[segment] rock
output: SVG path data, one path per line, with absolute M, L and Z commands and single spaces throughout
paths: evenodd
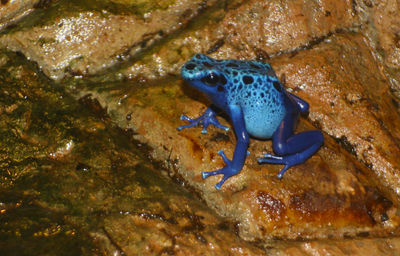
M 347 34 L 337 34 L 309 50 L 302 51 L 295 55 L 287 55 L 274 59 L 273 64 L 280 74 L 285 74 L 288 88 L 311 103 L 310 119 L 320 128 L 338 141 L 340 145 L 352 154 L 356 156 L 359 161 L 366 165 L 382 183 L 386 187 L 399 195 L 400 179 L 399 169 L 400 165 L 398 155 L 400 155 L 400 129 L 398 125 L 400 119 L 396 108 L 395 99 L 390 91 L 390 84 L 386 76 L 379 71 L 383 69 L 370 52 L 370 48 L 362 36 Z
M 208 1 L 206 5 L 201 1 L 158 2 L 146 2 L 131 9 L 132 1 L 114 0 L 113 4 L 126 10 L 102 7 L 97 9 L 74 9 L 30 26 L 23 26 L 2 35 L 0 41 L 3 46 L 22 53 L 39 64 L 45 74 L 67 88 L 97 119 L 96 126 L 78 119 L 85 131 L 104 136 L 106 140 L 89 140 L 90 150 L 82 150 L 83 146 L 69 136 L 46 144 L 42 137 L 27 136 L 25 132 L 30 123 L 28 118 L 13 123 L 13 128 L 7 133 L 27 140 L 37 147 L 12 147 L 18 150 L 27 150 L 27 160 L 35 150 L 49 157 L 48 166 L 68 166 L 75 159 L 87 159 L 73 166 L 77 171 L 67 177 L 55 170 L 54 179 L 43 184 L 56 184 L 62 200 L 54 202 L 36 195 L 45 193 L 37 183 L 29 182 L 34 200 L 23 199 L 28 202 L 36 202 L 40 213 L 54 209 L 59 202 L 68 226 L 81 227 L 86 240 L 106 254 L 164 253 L 204 255 L 212 249 L 214 254 L 263 255 L 320 255 L 329 253 L 334 255 L 397 254 L 399 232 L 399 127 L 399 103 L 396 45 L 397 17 L 391 15 L 395 2 L 380 3 L 357 1 L 305 3 L 297 1 Z M 224 164 L 217 152 L 222 148 L 231 159 L 235 142 L 235 134 L 210 128 L 207 135 L 200 134 L 201 127 L 177 132 L 180 115 L 199 116 L 209 103 L 203 96 L 183 83 L 178 76 L 180 66 L 196 52 L 204 52 L 216 58 L 256 59 L 271 62 L 279 76 L 285 74 L 287 88 L 308 101 L 311 106 L 309 116 L 300 121 L 297 132 L 318 128 L 324 132 L 325 145 L 305 163 L 290 169 L 281 181 L 275 177 L 282 166 L 259 165 L 256 160 L 262 153 L 272 152 L 271 141 L 251 141 L 250 154 L 241 173 L 230 179 L 218 192 L 213 186 L 221 177 L 201 178 L 201 172 L 221 168 Z M 228 224 L 191 198 L 189 194 L 160 179 L 162 174 L 189 189 L 226 220 Z M 21 113 L 18 103 L 8 103 L 0 108 L 1 114 Z M 16 167 L 16 179 L 22 184 L 30 176 Z M 20 68 L 11 68 L 15 77 L 24 77 Z M 128 136 L 112 129 L 113 124 L 129 132 Z M 88 228 L 93 216 L 102 224 Z M 90 160 L 77 155 L 92 151 Z M 70 205 L 79 209 L 81 214 L 71 214 Z M 256 248 L 243 240 L 254 242 L 265 250 Z M 66 75 L 76 76 L 75 79 L 60 81 Z M 155 163 L 158 173 L 146 168 Z M 6 212 L 19 204 L 15 199 Z M 146 149 L 132 147 L 136 145 L 146 145 Z M 224 125 L 230 125 L 228 120 L 220 119 Z M 5 190 L 10 198 L 14 191 Z M 38 234 L 49 234 L 54 228 Z M 23 112 L 25 117 L 31 117 L 29 112 Z M 8 61 L 0 59 L 0 66 Z M 72 195 L 65 200 L 64 194 Z
M 89 92 L 108 108 L 113 120 L 120 120 L 118 124 L 122 127 L 132 127 L 138 134 L 136 138 L 154 148 L 153 158 L 165 161 L 173 176 L 180 177 L 191 187 L 196 189 L 211 208 L 215 209 L 220 215 L 229 217 L 236 224 L 241 238 L 252 241 L 267 241 L 272 238 L 291 239 L 339 238 L 356 236 L 360 234 L 386 234 L 396 232 L 399 220 L 396 216 L 397 202 L 393 194 L 381 189 L 368 169 L 357 161 L 353 156 L 338 148 L 334 140 L 326 136 L 326 144 L 319 152 L 304 164 L 292 168 L 280 182 L 276 177 L 280 166 L 257 164 L 256 158 L 266 151 L 271 152 L 271 143 L 253 140 L 249 149 L 251 153 L 241 173 L 228 181 L 219 192 L 213 187 L 220 177 L 213 177 L 206 180 L 201 179 L 201 172 L 222 168 L 223 162 L 217 153 L 222 148 L 231 158 L 235 141 L 234 134 L 230 132 L 218 139 L 221 132 L 211 128 L 206 136 L 200 134 L 201 128 L 194 128 L 177 132 L 175 128 L 182 124 L 178 116 L 183 113 L 193 117 L 199 115 L 206 106 L 192 99 L 203 101 L 191 90 L 173 81 L 160 81 L 161 86 L 156 86 L 144 89 L 134 85 L 129 92 L 123 87 L 113 89 L 112 96 L 102 88 L 83 92 Z M 300 130 L 311 130 L 310 124 L 301 122 Z M 123 118 L 128 112 L 133 118 L 129 121 Z M 380 217 L 390 215 L 389 219 Z
M 230 4 L 225 8 L 228 12 L 224 12 L 220 9 L 213 9 L 193 21 L 198 24 L 195 30 L 186 30 L 174 39 L 169 41 L 157 51 L 136 62 L 130 67 L 122 71 L 125 77 L 131 78 L 139 76 L 152 79 L 173 73 L 177 74 L 181 65 L 195 53 L 200 52 L 210 54 L 213 58 L 256 59 L 268 61 L 269 55 L 273 56 L 278 54 L 307 48 L 319 42 L 324 38 L 338 30 L 346 30 L 358 25 L 358 19 L 353 14 L 351 1 L 343 1 L 339 3 L 328 1 L 320 1 L 309 6 L 303 4 L 299 1 L 261 1 L 257 0 Z
M 395 93 L 398 103 L 400 96 L 400 78 L 399 74 L 400 62 L 400 31 L 400 18 L 396 14 L 400 7 L 398 1 L 387 1 L 383 2 L 377 1 L 363 0 L 365 1 L 355 1 L 354 4 L 355 9 L 363 25 L 361 29 L 369 43 L 373 54 L 377 61 L 381 62 L 384 69 L 383 70 L 388 76 L 390 80 L 391 90 Z
M 134 57 L 137 53 L 150 46 L 164 37 L 182 27 L 208 5 L 212 5 L 216 1 L 209 1 L 205 5 L 200 1 L 181 0 L 166 6 L 160 6 L 155 3 L 142 10 L 140 15 L 113 14 L 105 10 L 101 12 L 88 10 L 89 11 L 69 10 L 63 15 L 58 15 L 52 20 L 42 23 L 34 24 L 32 28 L 18 30 L 0 37 L 0 44 L 8 49 L 21 52 L 28 58 L 36 62 L 46 75 L 57 81 L 63 78 L 66 74 L 75 75 L 93 75 L 117 64 L 126 59 Z M 62 8 L 57 6 L 53 8 Z
M 173 181 L 165 179 L 155 169 L 158 165 L 149 161 L 147 156 L 152 149 L 142 145 L 132 138 L 131 130 L 124 131 L 113 125 L 110 118 L 98 102 L 89 96 L 82 97 L 77 103 L 63 88 L 57 88 L 46 79 L 37 75 L 28 65 L 20 65 L 23 59 L 13 54 L 5 55 L 1 53 L 2 64 L 0 68 L 0 138 L 2 143 L 0 150 L 0 246 L 3 255 L 56 255 L 60 254 L 87 255 L 138 255 L 166 254 L 187 255 L 192 252 L 198 255 L 226 255 L 226 251 L 233 255 L 267 255 L 263 250 L 247 243 L 237 237 L 229 224 Z
M 40 8 L 44 3 L 50 1 L 36 0 L 19 0 L 13 1 L 5 0 L 0 2 L 0 30 L 19 21 L 22 18 L 30 14 L 36 8 Z

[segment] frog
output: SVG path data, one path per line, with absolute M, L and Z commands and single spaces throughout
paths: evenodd
M 221 124 L 217 118 L 218 111 L 223 111 L 231 121 L 236 138 L 236 143 L 232 160 L 228 159 L 223 150 L 218 151 L 226 166 L 214 171 L 202 172 L 203 179 L 216 175 L 223 175 L 221 180 L 214 187 L 219 190 L 226 181 L 233 176 L 239 174 L 249 153 L 248 149 L 250 141 L 250 137 L 259 140 L 272 140 L 272 148 L 275 154 L 266 153 L 261 157 L 257 159 L 258 163 L 279 164 L 284 166 L 277 175 L 278 179 L 282 179 L 283 175 L 289 168 L 303 163 L 318 151 L 323 144 L 324 138 L 321 130 L 313 130 L 305 131 L 295 134 L 295 129 L 301 115 L 308 115 L 310 106 L 307 102 L 286 89 L 269 63 L 253 60 L 238 60 L 230 59 L 220 60 L 198 53 L 183 65 L 181 69 L 181 76 L 188 84 L 206 95 L 212 103 L 199 118 L 191 118 L 183 114 L 180 119 L 190 123 L 177 127 L 178 131 L 200 125 L 204 126 L 200 133 L 206 134 L 209 125 L 228 131 L 228 127 Z

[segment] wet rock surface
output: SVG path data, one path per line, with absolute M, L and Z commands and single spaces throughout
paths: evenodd
M 16 0 L 12 1 L 4 0 L 0 2 L 0 30 L 7 26 L 11 26 L 15 24 L 22 18 L 29 14 L 33 11 L 38 8 L 42 8 L 51 3 L 51 0 Z
M 83 75 L 94 74 L 119 63 L 124 60 L 133 57 L 138 52 L 148 47 L 165 36 L 180 28 L 209 4 L 215 1 L 209 1 L 204 4 L 200 1 L 181 0 L 176 1 L 151 1 L 142 8 L 138 7 L 133 0 L 118 8 L 119 3 L 114 3 L 116 10 L 98 9 L 110 2 L 110 6 L 114 1 L 107 1 L 101 4 L 94 1 L 62 1 L 46 11 L 55 17 L 50 23 L 46 23 L 47 19 L 39 19 L 34 26 L 28 29 L 23 28 L 14 32 L 9 32 L 0 39 L 2 45 L 14 51 L 20 51 L 29 58 L 37 62 L 45 74 L 55 80 L 62 79 L 66 74 L 75 75 Z M 48 14 L 43 12 L 43 18 Z M 65 13 L 60 18 L 59 13 Z
M 233 255 L 267 255 L 262 250 L 239 239 L 228 222 L 218 216 L 177 184 L 163 178 L 159 173 L 161 165 L 145 157 L 153 150 L 135 140 L 131 130 L 122 130 L 114 125 L 106 112 L 95 99 L 87 96 L 77 101 L 62 89 L 36 73 L 36 69 L 28 67 L 22 56 L 1 53 L 0 86 L 0 136 L 2 144 L 0 150 L 0 247 L 3 255 L 161 255 L 165 254 L 186 255 L 191 252 L 197 255 L 225 255 L 226 251 Z
M 135 254 L 220 255 L 317 255 L 329 253 L 333 255 L 389 255 L 398 253 L 399 216 L 399 104 L 396 45 L 397 17 L 391 14 L 399 7 L 393 2 L 354 1 L 306 3 L 299 1 L 110 1 L 106 3 L 93 0 L 52 2 L 1 33 L 0 42 L 4 49 L 21 52 L 20 57 L 5 53 L 1 60 L 4 87 L 1 96 L 2 140 L 7 146 L 2 148 L 2 192 L 0 215 L 7 225 L 0 229 L 6 248 L 12 250 L 23 240 L 28 248 L 34 244 L 42 250 L 54 243 L 59 252 L 73 244 L 83 244 L 72 248 L 83 254 Z M 232 131 L 222 132 L 210 127 L 207 135 L 200 134 L 201 127 L 177 132 L 181 113 L 193 117 L 201 114 L 209 103 L 205 98 L 182 82 L 178 75 L 179 67 L 196 52 L 206 53 L 216 58 L 256 59 L 270 62 L 279 76 L 286 75 L 286 88 L 309 102 L 311 106 L 309 116 L 300 121 L 297 132 L 318 128 L 324 132 L 325 145 L 305 163 L 290 169 L 281 181 L 275 177 L 282 166 L 258 165 L 256 158 L 272 150 L 270 141 L 251 140 L 250 154 L 241 173 L 231 179 L 217 192 L 214 187 L 220 176 L 202 180 L 200 173 L 220 168 L 225 164 L 217 153 L 222 148 L 231 159 L 236 139 Z M 181 189 L 176 183 L 183 185 L 206 204 L 197 201 L 190 192 Z M 221 123 L 230 126 L 229 122 L 221 117 Z M 14 58 L 24 64 L 12 62 Z

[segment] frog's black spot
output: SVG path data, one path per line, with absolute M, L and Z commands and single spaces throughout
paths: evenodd
M 243 84 L 240 84 L 238 88 L 240 90 L 242 90 L 243 86 Z
M 220 77 L 220 81 L 222 85 L 225 85 L 227 82 L 227 80 L 224 75 L 221 75 Z
M 195 57 L 195 58 L 200 59 L 201 59 L 201 55 L 200 54 L 196 54 Z
M 218 92 L 224 92 L 224 88 L 222 86 L 218 86 L 217 88 Z
M 197 66 L 195 64 L 191 63 L 187 64 L 186 63 L 185 68 L 188 70 L 192 70 Z
M 237 76 L 238 74 L 238 72 L 236 71 L 234 71 L 232 72 L 233 76 Z
M 273 96 L 272 101 L 275 105 L 276 104 L 276 100 Z
M 231 63 L 233 62 L 229 63 L 225 66 L 230 67 L 237 67 L 239 66 L 235 63 Z
M 253 77 L 249 76 L 243 76 L 243 78 L 242 79 L 245 84 L 249 84 L 253 83 L 254 80 Z
M 260 96 L 262 98 L 266 97 L 265 96 L 264 93 L 261 93 Z
M 203 65 L 209 68 L 213 68 L 214 66 L 208 62 L 203 62 Z
M 259 66 L 252 63 L 250 63 L 250 66 L 255 69 L 260 69 L 260 67 Z
M 281 92 L 281 87 L 279 82 L 278 81 L 274 81 L 273 84 L 274 88 L 278 91 Z

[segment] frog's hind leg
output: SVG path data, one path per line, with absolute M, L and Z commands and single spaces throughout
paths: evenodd
M 264 158 L 259 158 L 258 163 L 282 164 L 286 166 L 278 173 L 278 178 L 282 178 L 284 173 L 291 167 L 303 163 L 319 149 L 323 143 L 324 139 L 322 133 L 317 130 L 308 131 L 297 134 L 293 134 L 293 130 L 297 121 L 297 115 L 293 113 L 288 113 L 273 135 L 273 146 L 274 152 L 278 155 L 265 154 Z

